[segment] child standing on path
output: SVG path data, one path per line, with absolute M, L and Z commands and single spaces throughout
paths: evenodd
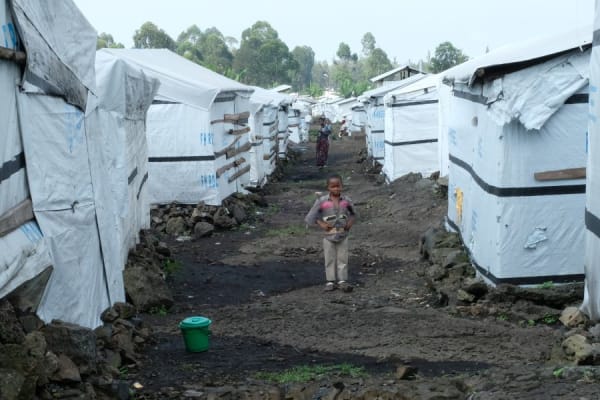
M 310 225 L 316 224 L 323 230 L 325 235 L 323 242 L 326 278 L 327 282 L 325 290 L 330 291 L 338 287 L 344 291 L 351 291 L 352 287 L 348 282 L 348 234 L 354 223 L 356 217 L 352 200 L 348 197 L 342 194 L 342 177 L 336 174 L 328 177 L 327 184 L 328 194 L 318 198 L 305 218 L 306 223 Z

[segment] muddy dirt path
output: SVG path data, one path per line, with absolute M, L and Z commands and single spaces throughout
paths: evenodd
M 165 315 L 144 315 L 144 321 L 155 330 L 156 342 L 146 348 L 142 369 L 129 377 L 145 385 L 138 398 L 267 398 L 271 399 L 354 398 L 461 399 L 597 399 L 595 385 L 555 378 L 556 367 L 547 361 L 563 333 L 558 326 L 516 324 L 498 316 L 460 317 L 449 307 L 434 308 L 423 274 L 427 263 L 419 258 L 419 238 L 430 226 L 440 226 L 448 204 L 431 181 L 408 177 L 386 186 L 379 175 L 366 173 L 365 165 L 355 162 L 365 141 L 346 138 L 332 142 L 329 166 L 321 171 L 314 166 L 314 142 L 296 147 L 297 158 L 285 164 L 283 178 L 266 186 L 265 195 L 270 206 L 255 209 L 252 220 L 232 231 L 214 233 L 211 237 L 180 243 L 170 238 L 168 243 L 181 266 L 168 280 L 177 304 Z M 324 190 L 326 176 L 333 171 L 344 177 L 344 191 L 354 199 L 359 216 L 350 238 L 350 277 L 355 286 L 353 293 L 325 292 L 319 232 L 305 227 L 302 219 L 315 199 L 315 192 Z M 209 352 L 186 353 L 178 324 L 185 316 L 202 315 L 213 319 Z M 339 368 L 302 384 L 277 383 L 264 378 L 297 367 L 338 366 L 349 365 L 363 372 L 346 374 Z M 417 370 L 405 379 L 403 367 Z

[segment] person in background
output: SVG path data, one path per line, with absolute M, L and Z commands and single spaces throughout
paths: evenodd
M 340 125 L 338 136 L 341 138 L 344 136 L 349 136 L 348 130 L 347 123 L 345 119 L 342 119 Z
M 306 216 L 304 221 L 310 226 L 316 224 L 324 231 L 323 247 L 324 251 L 326 283 L 325 290 L 329 292 L 338 288 L 345 292 L 350 292 L 353 288 L 348 282 L 348 233 L 354 224 L 356 216 L 352 200 L 347 196 L 342 194 L 343 185 L 341 175 L 333 174 L 327 178 L 327 189 L 329 193 L 318 198 Z
M 320 127 L 316 145 L 316 163 L 317 167 L 322 168 L 327 166 L 328 155 L 329 147 L 329 137 L 331 133 L 331 126 L 328 122 L 329 120 L 324 117 L 321 117 L 320 122 Z

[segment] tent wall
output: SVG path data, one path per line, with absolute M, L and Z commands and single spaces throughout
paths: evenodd
M 278 119 L 279 115 L 278 107 L 274 106 L 264 107 L 263 114 L 262 136 L 263 142 L 263 160 L 265 172 L 268 176 L 275 170 L 278 153 L 278 131 L 279 123 Z
M 265 169 L 265 164 L 263 159 L 265 154 L 264 149 L 264 140 L 262 135 L 264 116 L 264 111 L 265 107 L 261 107 L 255 112 L 250 114 L 249 121 L 249 125 L 251 129 L 250 138 L 251 148 L 249 152 L 249 160 L 251 168 L 249 174 L 249 186 L 254 187 L 260 187 L 265 184 L 267 175 Z
M 583 207 L 585 186 L 581 180 L 564 180 L 548 182 L 537 181 L 533 175 L 537 172 L 579 167 L 585 164 L 585 146 L 587 106 L 585 94 L 576 94 L 547 121 L 540 130 L 527 130 L 517 120 L 502 126 L 491 119 L 488 106 L 479 102 L 483 88 L 479 85 L 471 86 L 455 85 L 450 107 L 453 111 L 449 119 L 449 141 L 450 161 L 448 219 L 449 224 L 459 231 L 480 273 L 492 283 L 536 284 L 547 281 L 561 282 L 581 279 L 583 270 Z
M 249 153 L 251 146 L 247 127 L 249 115 L 249 104 L 248 99 L 235 94 L 228 92 L 218 95 L 211 108 L 211 129 L 215 136 L 214 153 L 216 155 L 215 172 L 221 200 L 236 192 L 241 192 L 250 180 L 250 160 Z M 240 117 L 243 113 L 246 116 Z
M 438 94 L 438 168 L 440 172 L 440 176 L 448 176 L 449 172 L 449 160 L 448 137 L 449 128 L 448 123 L 449 119 L 452 114 L 452 109 L 451 109 L 453 102 L 451 101 L 452 94 L 452 90 L 450 86 L 439 82 L 437 88 Z
M 0 264 L 2 268 L 0 275 L 0 298 L 4 297 L 24 283 L 34 278 L 47 268 L 52 265 L 47 243 L 34 219 L 27 179 L 25 157 L 18 118 L 17 103 L 18 83 L 21 76 L 21 71 L 18 65 L 12 61 L 0 60 L 0 90 L 2 94 L 0 112 L 0 124 L 3 128 L 3 133 L 0 137 Z M 1 46 L 17 51 L 19 39 L 9 12 L 8 5 L 5 1 L 0 1 L 0 22 L 2 39 Z M 16 226 L 9 225 L 8 221 L 18 210 L 22 210 Z
M 385 140 L 384 136 L 385 126 L 385 107 L 383 103 L 383 97 L 372 98 L 367 107 L 367 111 L 366 138 L 368 155 L 372 157 L 378 163 L 383 164 L 385 147 Z
M 301 114 L 300 110 L 290 107 L 288 109 L 288 122 L 289 140 L 297 144 L 301 142 L 300 130 Z
M 167 104 L 155 103 L 150 106 L 147 119 L 148 161 L 148 196 L 151 204 L 164 204 L 176 201 L 183 203 L 193 204 L 202 201 L 211 205 L 219 205 L 222 200 L 216 175 L 214 147 L 221 146 L 224 139 L 216 136 L 211 128 L 209 112 L 184 104 Z
M 280 106 L 278 113 L 278 131 L 277 138 L 278 144 L 277 157 L 280 159 L 287 159 L 287 150 L 289 138 L 289 133 L 288 128 L 289 124 L 288 119 L 288 106 L 286 105 L 284 106 Z
M 88 327 L 95 327 L 101 324 L 100 315 L 111 303 L 101 249 L 96 212 L 84 113 L 77 108 L 66 103 L 62 99 L 44 95 L 22 93 L 17 96 L 27 167 L 27 171 L 35 215 L 42 232 L 49 242 L 54 269 L 38 310 L 38 315 L 45 321 L 59 319 Z
M 365 108 L 362 106 L 358 107 L 354 106 L 351 111 L 351 121 L 350 130 L 353 132 L 359 132 L 363 130 L 366 126 L 367 116 Z
M 391 97 L 394 99 L 385 105 L 385 120 L 384 139 L 385 145 L 384 154 L 383 171 L 388 181 L 393 181 L 405 174 L 412 172 L 417 172 L 427 176 L 438 170 L 438 97 L 436 88 L 429 88 L 428 92 L 422 92 Z
M 600 86 L 600 49 L 598 40 L 600 39 L 600 7 L 596 1 L 594 24 L 594 40 L 590 63 L 590 89 L 588 131 L 588 156 L 586 172 L 587 179 L 586 184 L 587 188 L 585 218 L 585 283 L 584 298 L 581 310 L 592 319 L 596 321 L 600 319 L 600 201 L 600 150 L 600 98 L 599 94 Z
M 127 260 L 129 251 L 138 241 L 138 232 L 150 227 L 149 205 L 147 196 L 148 158 L 145 123 L 146 114 L 158 87 L 158 81 L 147 77 L 140 71 L 129 66 L 123 61 L 99 52 L 96 61 L 97 92 L 98 96 L 95 107 L 86 113 L 86 127 L 90 149 L 95 149 L 90 154 L 90 163 L 94 186 L 94 193 L 99 230 L 111 301 L 125 301 L 125 296 L 122 272 Z M 92 108 L 94 99 L 89 99 L 88 109 Z

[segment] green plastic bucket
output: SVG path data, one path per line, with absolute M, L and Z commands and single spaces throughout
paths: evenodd
M 208 350 L 209 346 L 209 338 L 211 334 L 209 327 L 212 322 L 210 319 L 200 316 L 196 316 L 192 317 L 189 317 L 180 322 L 179 326 L 183 335 L 187 352 L 202 352 Z

